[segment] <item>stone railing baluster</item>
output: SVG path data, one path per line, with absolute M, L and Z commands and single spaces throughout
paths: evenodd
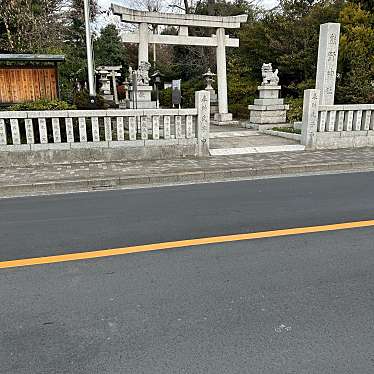
M 327 113 L 329 112 L 325 111 L 321 111 L 319 114 L 318 127 L 318 132 L 324 132 L 326 131 L 326 127 Z
M 152 137 L 154 140 L 158 140 L 160 137 L 160 116 L 157 115 L 152 117 Z
M 353 127 L 353 112 L 354 111 L 350 110 L 346 113 L 345 120 L 343 128 L 344 131 L 352 131 Z
M 73 119 L 71 118 L 65 118 L 65 122 L 67 138 L 67 142 L 70 143 L 74 143 L 74 136 L 73 123 Z
M 12 141 L 14 145 L 18 145 L 21 144 L 20 131 L 19 127 L 19 123 L 18 119 L 10 119 L 10 123 L 11 131 Z
M 33 124 L 33 120 L 29 118 L 27 119 L 25 119 L 25 126 L 26 140 L 27 144 L 34 144 L 35 142 Z
M 137 121 L 136 117 L 129 117 L 128 121 L 129 135 L 129 140 L 132 141 L 136 140 L 137 136 Z
M 81 116 L 78 120 L 79 126 L 79 134 L 80 142 L 87 142 L 87 133 L 86 122 L 86 118 L 82 117 Z
M 171 137 L 171 119 L 170 115 L 165 115 L 163 118 L 163 135 L 164 139 L 170 139 Z
M 353 130 L 356 131 L 360 131 L 361 129 L 362 114 L 362 110 L 358 110 L 354 112 L 353 121 Z
M 328 119 L 326 129 L 326 131 L 331 132 L 333 132 L 335 129 L 336 115 L 336 111 L 333 110 L 328 112 Z
M 43 144 L 47 144 L 48 142 L 48 136 L 47 131 L 46 118 L 38 118 L 38 125 L 39 129 L 40 143 Z
M 363 119 L 362 117 L 363 126 L 363 130 L 366 131 L 370 129 L 371 115 L 371 111 L 369 110 L 365 110 L 363 113 Z
M 91 117 L 92 134 L 93 142 L 100 142 L 100 135 L 99 122 L 99 118 L 97 117 Z
M 143 140 L 147 140 L 148 138 L 148 117 L 146 116 L 142 116 L 141 119 L 141 139 Z
M 337 124 L 336 131 L 343 131 L 344 127 L 344 121 L 345 113 L 342 109 L 341 111 L 338 111 L 338 119 Z
M 187 115 L 186 118 L 186 138 L 191 139 L 189 138 L 193 138 L 193 117 L 191 115 Z
M 6 128 L 5 121 L 4 119 L 0 119 L 0 145 L 7 145 L 7 139 Z
M 120 141 L 124 141 L 124 124 L 123 117 L 118 117 L 116 118 L 117 136 L 117 140 Z
M 54 143 L 61 143 L 61 134 L 60 127 L 59 118 L 52 118 L 52 127 L 53 137 Z
M 182 130 L 182 117 L 180 115 L 176 115 L 178 116 L 175 116 L 175 135 L 176 139 L 180 139 L 184 138 Z
M 111 117 L 104 117 L 104 121 L 105 139 L 107 141 L 112 141 L 112 128 Z

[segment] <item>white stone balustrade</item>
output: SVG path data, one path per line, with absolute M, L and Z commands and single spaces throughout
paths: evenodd
M 320 91 L 317 89 L 305 90 L 304 97 L 303 122 L 302 129 L 302 143 L 311 149 L 332 148 L 352 148 L 359 147 L 374 146 L 374 104 L 325 105 L 319 105 Z
M 78 110 L 56 111 L 0 111 L 0 151 L 12 152 L 18 151 L 66 150 L 84 148 L 110 148 L 142 146 L 184 145 L 189 144 L 199 146 L 199 134 L 205 133 L 202 146 L 197 148 L 206 150 L 206 138 L 209 138 L 209 120 L 205 115 L 210 103 L 205 99 L 210 96 L 208 91 L 198 91 L 196 95 L 197 108 L 188 109 L 164 109 L 112 110 Z

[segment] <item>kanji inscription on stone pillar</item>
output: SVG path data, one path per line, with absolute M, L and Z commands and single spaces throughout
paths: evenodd
M 318 111 L 320 96 L 320 91 L 316 89 L 309 89 L 304 91 L 303 117 L 303 122 L 301 138 L 302 138 L 302 144 L 308 147 L 312 147 L 315 136 L 318 130 Z
M 195 98 L 195 106 L 197 109 L 197 135 L 200 151 L 201 154 L 209 152 L 209 142 L 210 120 L 210 95 L 209 91 L 197 91 Z
M 334 103 L 335 88 L 337 69 L 338 51 L 339 47 L 340 25 L 339 23 L 327 23 L 320 26 L 318 57 L 316 83 L 316 89 L 320 89 L 320 105 L 333 105 Z

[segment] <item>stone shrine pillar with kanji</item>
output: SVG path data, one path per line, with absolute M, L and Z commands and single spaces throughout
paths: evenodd
M 335 88 L 337 72 L 338 51 L 339 47 L 340 27 L 340 23 L 326 23 L 321 25 L 320 26 L 319 44 L 318 53 L 317 70 L 316 79 L 316 89 L 320 90 L 320 96 L 319 100 L 321 105 L 333 105 L 334 103 Z

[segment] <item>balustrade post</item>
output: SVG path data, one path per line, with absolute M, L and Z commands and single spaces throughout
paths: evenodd
M 197 110 L 197 135 L 199 151 L 199 156 L 209 155 L 209 144 L 210 122 L 210 91 L 197 91 L 195 94 L 195 107 Z
M 316 135 L 318 127 L 318 109 L 320 97 L 320 90 L 314 89 L 309 89 L 304 91 L 303 113 L 302 126 L 301 139 L 301 143 L 308 148 L 313 148 Z

